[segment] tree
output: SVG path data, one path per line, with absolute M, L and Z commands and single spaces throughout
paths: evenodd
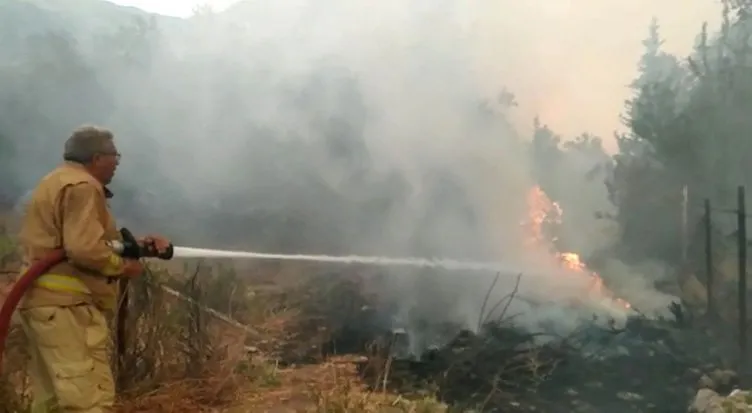
M 555 180 L 561 166 L 563 154 L 560 147 L 561 137 L 553 132 L 548 126 L 542 123 L 537 116 L 533 122 L 534 131 L 530 147 L 533 170 L 532 172 L 535 180 L 550 197 L 555 200 L 559 198 L 558 195 Z
M 678 211 L 683 186 L 689 187 L 691 209 L 689 218 L 693 222 L 700 219 L 702 199 L 710 197 L 715 205 L 734 205 L 735 186 L 752 184 L 752 142 L 749 138 L 752 122 L 747 115 L 752 109 L 752 69 L 749 65 L 749 39 L 752 32 L 746 13 L 747 4 L 725 2 L 723 26 L 712 41 L 706 25 L 702 28 L 694 51 L 683 66 L 676 57 L 662 52 L 657 22 L 652 22 L 639 68 L 639 76 L 632 85 L 636 95 L 626 103 L 624 121 L 630 132 L 619 137 L 620 153 L 615 158 L 616 166 L 608 187 L 618 209 L 624 247 L 640 258 L 657 258 L 676 263 L 678 259 Z M 726 217 L 722 216 L 717 218 L 721 225 Z
M 686 72 L 675 57 L 664 52 L 661 47 L 663 43 L 658 22 L 655 18 L 650 24 L 647 38 L 643 41 L 644 51 L 638 65 L 638 77 L 630 84 L 635 95 L 625 103 L 625 112 L 622 118 L 629 132 L 617 136 L 619 152 L 614 158 L 614 165 L 610 176 L 606 183 L 610 200 L 617 209 L 615 218 L 621 230 L 619 252 L 622 258 L 638 261 L 648 259 L 676 262 L 680 257 L 680 242 L 678 238 L 680 221 L 678 212 L 682 186 L 688 183 L 689 175 L 696 163 L 696 145 L 697 135 L 692 133 L 682 105 Z

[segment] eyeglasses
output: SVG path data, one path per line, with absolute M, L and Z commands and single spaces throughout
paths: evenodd
M 105 152 L 100 152 L 101 155 L 112 156 L 114 156 L 115 157 L 117 161 L 119 161 L 121 157 L 121 155 L 119 152 L 115 151 L 109 151 Z

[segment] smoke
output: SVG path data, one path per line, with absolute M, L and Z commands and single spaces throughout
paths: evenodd
M 677 301 L 676 297 L 655 288 L 656 284 L 670 282 L 672 274 L 668 270 L 664 264 L 657 262 L 644 262 L 637 265 L 628 266 L 619 260 L 610 259 L 604 264 L 603 274 L 608 274 L 608 281 L 610 286 L 642 313 L 649 316 L 670 316 L 669 305 Z
M 548 250 L 525 248 L 522 222 L 528 217 L 527 192 L 535 184 L 526 141 L 512 125 L 520 115 L 504 96 L 506 89 L 542 97 L 548 84 L 534 84 L 529 80 L 554 75 L 546 62 L 525 59 L 525 54 L 506 53 L 536 8 L 518 3 L 476 1 L 382 1 L 377 3 L 347 0 L 281 2 L 242 2 L 225 12 L 157 26 L 136 25 L 82 46 L 81 57 L 92 71 L 77 83 L 58 84 L 54 99 L 41 95 L 49 128 L 37 130 L 19 150 L 21 158 L 32 159 L 35 144 L 43 144 L 56 158 L 61 136 L 72 126 L 89 121 L 113 128 L 124 159 L 114 185 L 114 205 L 123 225 L 165 233 L 179 244 L 187 246 L 249 248 L 272 252 L 423 256 L 503 262 L 523 273 L 519 294 L 530 300 L 509 309 L 526 312 L 525 323 L 537 326 L 543 319 L 570 327 L 583 317 L 582 310 L 565 310 L 589 280 L 565 274 Z M 384 269 L 390 273 L 377 286 L 396 305 L 395 322 L 415 331 L 415 324 L 434 325 L 449 322 L 474 329 L 478 322 L 484 297 L 495 275 L 489 274 Z M 593 180 L 587 197 L 572 196 L 577 225 L 596 225 L 591 215 L 606 203 L 602 181 Z M 488 302 L 491 306 L 515 289 L 517 272 L 502 273 Z M 37 177 L 52 163 L 20 163 L 18 174 Z M 576 245 L 585 251 L 601 242 L 595 235 L 581 236 Z M 529 302 L 560 302 L 555 311 L 545 312 Z M 654 289 L 647 283 L 632 286 L 638 293 Z

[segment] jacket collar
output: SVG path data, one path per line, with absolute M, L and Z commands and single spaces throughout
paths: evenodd
M 64 165 L 69 168 L 84 172 L 90 175 L 84 166 L 78 163 L 69 161 L 64 161 Z M 114 196 L 113 192 L 106 186 L 100 183 L 101 187 L 106 198 L 109 199 Z M 96 182 L 99 183 L 99 181 L 95 179 Z

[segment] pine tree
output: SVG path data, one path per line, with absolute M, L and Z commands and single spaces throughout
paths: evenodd
M 683 183 L 673 171 L 681 170 L 680 166 L 688 156 L 686 129 L 681 114 L 681 106 L 678 98 L 682 90 L 684 72 L 676 58 L 662 50 L 663 41 L 658 20 L 652 19 L 648 35 L 643 42 L 645 49 L 638 65 L 638 75 L 630 85 L 635 95 L 625 103 L 625 113 L 621 116 L 629 132 L 617 136 L 620 152 L 614 159 L 613 173 L 607 184 L 611 200 L 617 209 L 616 219 L 621 229 L 623 254 L 635 260 L 654 259 L 671 262 L 679 258 L 679 242 L 675 242 L 679 223 L 676 218 L 676 207 Z

